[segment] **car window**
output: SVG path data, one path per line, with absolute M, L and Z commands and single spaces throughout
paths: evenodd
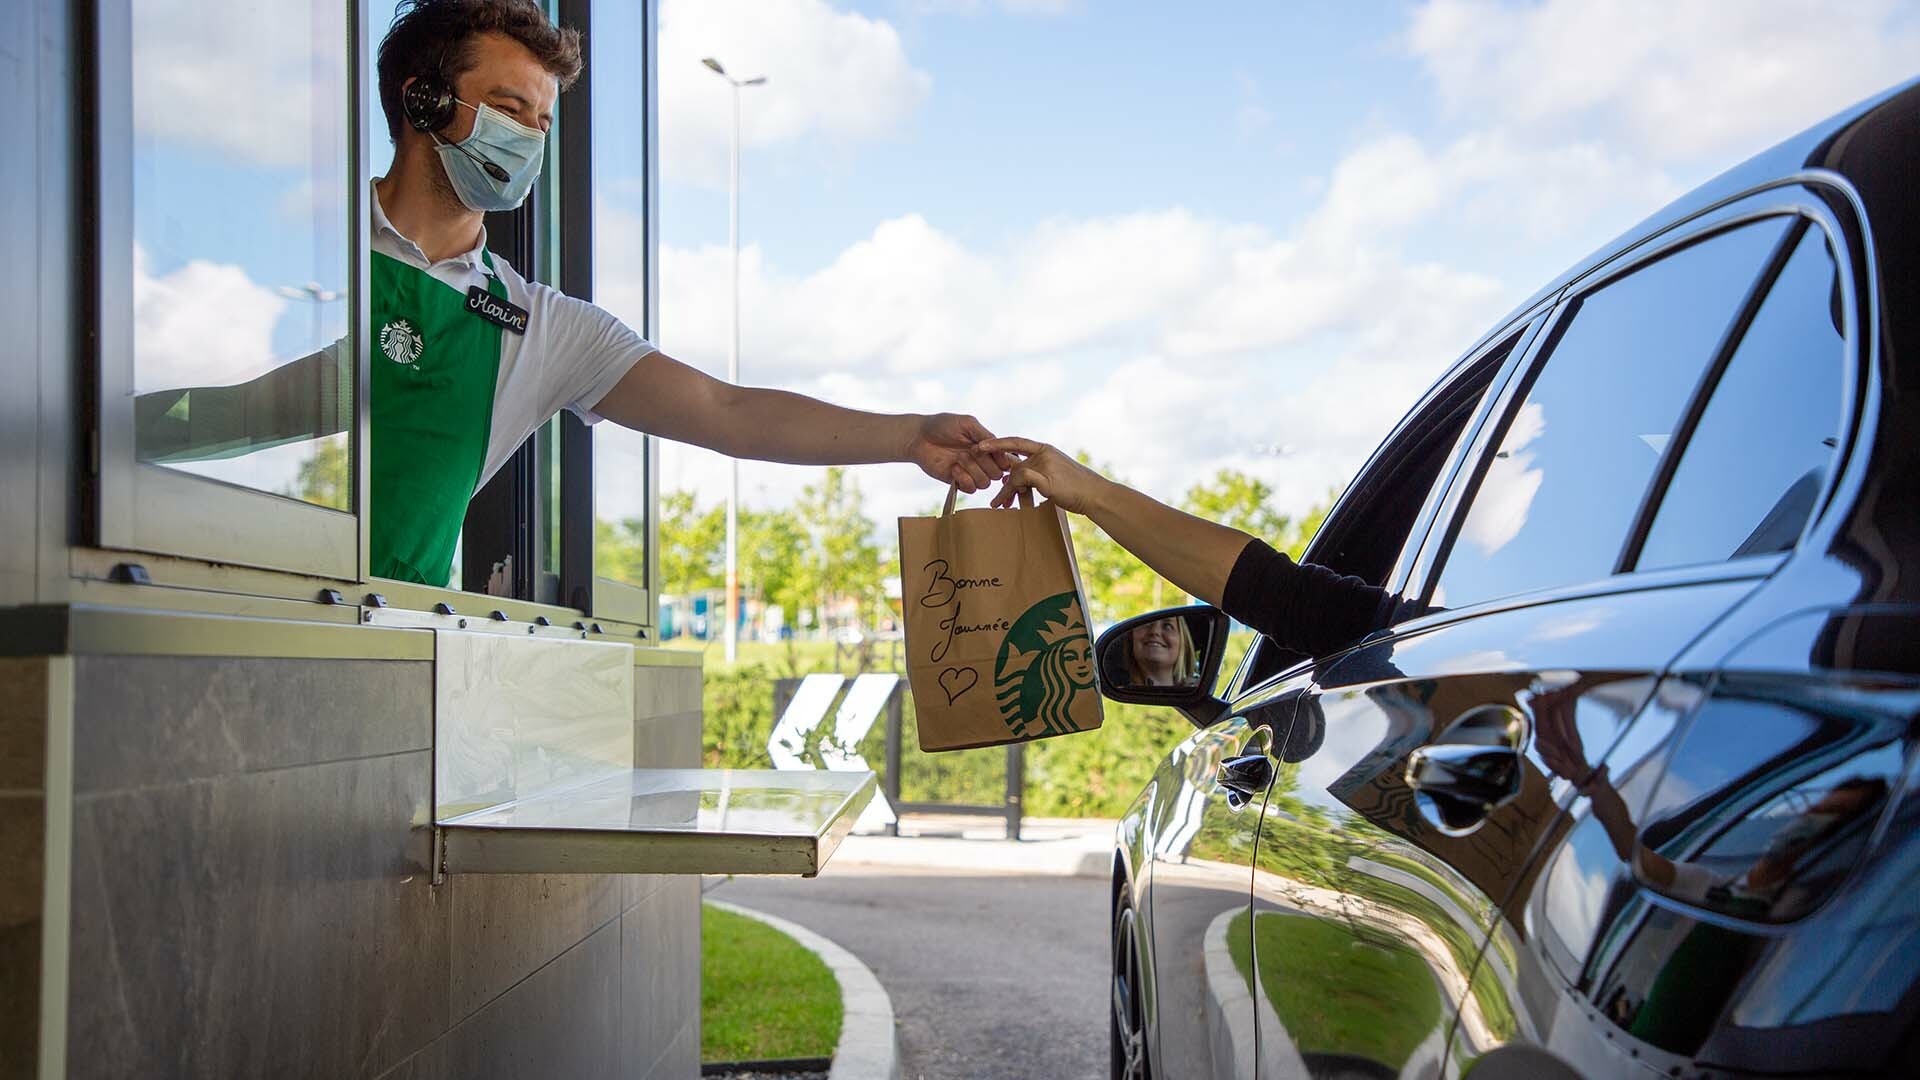
M 1326 522 L 1305 553 L 1306 559 L 1382 586 L 1407 544 L 1422 538 L 1409 536 L 1446 464 L 1454 457 L 1489 386 L 1527 327 L 1523 326 L 1477 358 L 1447 389 L 1425 405 L 1423 415 L 1405 428 L 1397 442 L 1384 448 L 1358 480 L 1337 514 Z M 1308 658 L 1261 638 L 1256 643 L 1240 684 L 1250 686 Z
M 1635 566 L 1640 570 L 1683 565 L 1791 549 L 1813 508 L 1835 453 L 1843 403 L 1843 343 L 1835 262 L 1823 230 L 1809 225 L 1755 317 L 1714 390 L 1682 454 Z
M 1435 606 L 1459 607 L 1494 597 L 1605 576 L 1613 569 L 1656 466 L 1727 329 L 1791 219 L 1773 218 L 1712 235 L 1580 297 L 1565 318 L 1520 406 L 1509 414 L 1497 451 L 1486 464 L 1473 500 L 1455 535 L 1433 597 Z

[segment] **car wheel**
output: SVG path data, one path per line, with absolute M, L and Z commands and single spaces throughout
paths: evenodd
M 1136 938 L 1137 918 L 1128 893 L 1123 889 L 1117 901 L 1113 920 L 1111 1000 L 1110 1015 L 1111 1076 L 1116 1080 L 1150 1080 L 1151 1074 L 1147 1056 L 1144 1032 L 1144 1014 L 1140 994 L 1142 980 L 1139 951 Z

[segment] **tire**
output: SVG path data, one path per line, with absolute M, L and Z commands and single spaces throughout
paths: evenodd
M 1137 938 L 1137 917 L 1124 884 L 1115 902 L 1112 930 L 1112 968 L 1110 998 L 1110 1077 L 1114 1080 L 1152 1080 L 1144 1030 L 1144 1011 L 1140 994 L 1142 976 Z

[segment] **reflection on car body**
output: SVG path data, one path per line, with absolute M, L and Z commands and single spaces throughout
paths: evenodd
M 1377 1077 L 1920 1074 L 1920 792 L 1920 515 L 1911 494 L 1920 448 L 1913 426 L 1920 333 L 1920 85 L 1909 85 L 1840 115 L 1678 201 L 1535 296 L 1450 369 L 1381 446 L 1336 506 L 1305 558 L 1386 588 L 1398 603 L 1387 628 L 1324 657 L 1295 656 L 1259 640 L 1216 699 L 1217 641 L 1210 638 L 1190 687 L 1118 674 L 1120 631 L 1174 612 L 1121 623 L 1098 646 L 1105 693 L 1180 707 L 1199 729 L 1168 757 L 1119 827 L 1114 908 L 1128 919 L 1115 1000 L 1137 1004 L 1140 1054 L 1116 1057 L 1115 1075 L 1165 1077 Z M 1182 608 L 1182 625 L 1213 633 L 1206 614 Z

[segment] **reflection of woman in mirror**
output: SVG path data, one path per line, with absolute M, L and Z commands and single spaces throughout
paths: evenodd
M 1168 617 L 1142 623 L 1130 632 L 1127 643 L 1127 686 L 1185 687 L 1194 685 L 1197 677 L 1194 643 L 1184 618 Z
M 1258 537 L 1188 514 L 1104 477 L 1051 446 L 1022 438 L 1003 438 L 977 443 L 976 452 L 1020 455 L 993 505 L 1010 506 L 1018 490 L 1033 489 L 1066 511 L 1084 514 L 1119 544 L 1173 584 L 1258 631 L 1286 650 L 1310 656 L 1325 656 L 1416 611 L 1364 580 L 1312 564 L 1299 564 Z

